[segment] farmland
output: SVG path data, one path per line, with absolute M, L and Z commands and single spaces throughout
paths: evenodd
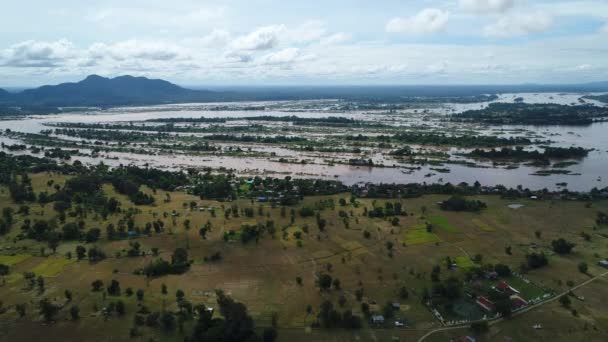
M 103 184 L 102 192 L 120 202 L 121 211 L 104 218 L 93 210 L 73 215 L 69 209 L 64 221 L 81 224 L 82 234 L 94 228 L 101 228 L 102 234 L 95 243 L 79 240 L 60 242 L 53 252 L 48 242 L 24 238 L 21 227 L 26 220 L 61 220 L 52 203 L 43 205 L 31 203 L 26 215 L 9 197 L 7 187 L 0 192 L 3 207 L 14 209 L 12 228 L 2 237 L 0 263 L 8 266 L 10 271 L 0 288 L 2 303 L 2 336 L 13 341 L 27 341 L 47 336 L 69 340 L 75 330 L 98 339 L 129 340 L 135 325 L 134 318 L 146 311 L 181 312 L 175 293 L 180 289 L 189 302 L 217 308 L 217 289 L 245 304 L 258 329 L 275 326 L 280 340 L 350 340 L 356 337 L 416 339 L 441 325 L 422 298 L 434 285 L 432 273 L 438 272 L 440 281 L 453 278 L 465 283 L 470 270 L 489 264 L 503 264 L 518 272 L 530 251 L 544 251 L 550 260 L 547 266 L 526 271 L 527 284 L 512 276 L 504 279 L 529 298 L 542 294 L 541 288 L 561 292 L 603 270 L 596 265 L 608 252 L 603 230 L 608 228 L 595 225 L 597 211 L 608 211 L 608 203 L 519 199 L 520 209 L 508 208 L 513 201 L 490 195 L 471 197 L 488 205 L 482 212 L 443 212 L 437 204 L 447 199 L 447 195 L 428 195 L 418 198 L 394 200 L 352 197 L 347 193 L 323 196 L 305 196 L 298 204 L 287 206 L 244 198 L 225 203 L 201 199 L 184 191 L 155 191 L 142 185 L 141 191 L 155 199 L 152 205 L 137 205 L 110 184 Z M 558 318 L 557 323 L 542 319 L 545 330 L 536 333 L 540 340 L 555 340 L 555 331 L 585 325 L 600 337 L 608 328 L 594 297 L 600 294 L 593 293 L 585 301 L 573 300 L 578 316 L 554 303 L 542 308 Z M 190 265 L 186 272 L 152 277 L 137 272 L 157 258 L 170 259 L 175 249 L 186 249 Z M 323 302 L 331 302 L 339 311 L 348 310 L 362 319 L 362 327 L 354 330 L 340 328 L 328 330 L 318 324 Z M 144 325 L 137 327 L 138 337 L 180 341 L 192 331 L 195 321 L 186 319 L 172 332 Z M 34 193 L 46 191 L 52 194 L 72 176 L 53 173 L 39 173 L 29 175 Z M 370 323 L 361 303 L 366 303 L 370 313 L 386 313 L 386 303 L 400 302 L 399 310 L 390 313 L 394 320 L 407 321 L 406 327 L 394 327 L 391 320 L 379 326 Z M 135 233 L 119 239 L 109 239 L 106 232 L 107 225 L 120 226 L 124 213 L 129 213 Z M 521 318 L 492 326 L 491 336 L 517 337 Z M 402 204 L 397 225 L 390 217 L 370 217 L 371 209 L 388 207 L 387 202 Z M 51 324 L 45 323 L 37 303 L 46 297 L 61 307 Z M 97 263 L 76 258 L 76 246 L 101 249 L 107 257 Z M 577 243 L 573 253 L 562 256 L 552 252 L 551 242 L 560 237 Z M 120 294 L 110 295 L 103 291 L 92 291 L 91 283 L 100 279 L 106 289 L 113 279 L 120 284 Z M 138 229 L 157 219 L 165 222 L 162 231 L 146 233 Z M 324 274 L 339 280 L 339 286 L 321 290 L 319 280 Z M 273 226 L 246 242 L 246 227 Z M 107 306 L 118 301 L 124 304 L 124 314 L 107 313 Z M 44 280 L 42 290 L 25 276 L 29 272 Z M 80 320 L 72 321 L 69 308 L 75 306 L 80 309 Z M 583 261 L 589 266 L 588 274 L 579 273 L 576 266 Z M 21 318 L 16 307 L 25 304 L 25 314 Z M 447 257 L 455 261 L 456 267 L 446 267 Z M 144 291 L 141 300 L 129 292 Z M 459 308 L 472 305 L 459 299 Z M 585 288 L 575 293 L 582 296 L 589 292 Z M 65 298 L 65 290 L 71 291 L 71 301 Z M 307 215 L 303 208 L 312 208 L 313 215 Z M 209 227 L 203 238 L 200 227 Z M 561 318 L 570 322 L 561 326 Z M 136 242 L 138 253 L 132 253 Z M 242 183 L 238 189 L 248 190 Z M 490 288 L 496 281 L 485 284 Z

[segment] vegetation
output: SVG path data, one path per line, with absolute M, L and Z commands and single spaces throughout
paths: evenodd
M 458 114 L 452 115 L 452 120 L 459 121 L 473 121 L 494 124 L 546 125 L 587 125 L 592 123 L 594 119 L 608 117 L 608 109 L 594 106 L 572 106 L 552 104 L 499 103 L 492 103 L 487 107 L 480 110 L 471 110 Z
M 528 151 L 523 149 L 523 147 L 517 147 L 513 149 L 507 148 L 503 148 L 500 150 L 493 149 L 488 151 L 477 149 L 473 150 L 469 155 L 473 157 L 492 159 L 503 159 L 526 160 L 541 160 L 556 159 L 579 158 L 587 157 L 589 150 L 579 147 L 559 148 L 561 147 L 545 147 L 543 152 L 536 150 Z

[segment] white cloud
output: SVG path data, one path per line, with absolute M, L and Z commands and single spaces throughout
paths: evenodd
M 602 33 L 608 34 L 608 23 L 607 23 L 605 24 L 604 24 L 600 30 L 601 34 Z
M 325 45 L 329 45 L 340 44 L 344 43 L 348 41 L 352 38 L 351 35 L 341 32 L 324 37 L 320 39 L 320 44 Z
M 15 44 L 6 49 L 0 53 L 1 61 L 1 65 L 16 67 L 55 67 L 61 65 L 68 59 L 74 57 L 74 46 L 70 41 L 63 39 L 52 42 L 30 40 Z
M 406 18 L 394 18 L 389 21 L 386 26 L 386 32 L 401 33 L 413 35 L 429 34 L 443 30 L 447 25 L 449 17 L 449 12 L 434 8 L 427 8 L 412 17 Z
M 177 6 L 172 6 L 164 8 L 126 7 L 110 7 L 98 9 L 85 14 L 86 20 L 102 26 L 107 29 L 117 29 L 126 26 L 134 26 L 138 25 L 168 27 L 177 28 L 200 28 L 215 24 L 223 20 L 226 14 L 226 9 L 223 7 L 202 7 L 199 5 L 188 8 Z
M 310 54 L 307 55 L 302 53 L 300 49 L 296 48 L 287 48 L 265 55 L 260 58 L 260 64 L 275 65 L 281 65 L 290 64 L 296 62 L 307 61 L 315 58 L 315 56 Z
M 197 47 L 208 48 L 216 48 L 225 46 L 230 42 L 231 36 L 228 31 L 218 29 L 214 29 L 212 32 L 205 36 L 200 39 L 187 40 L 187 44 L 191 44 Z
M 496 23 L 486 26 L 483 31 L 484 35 L 488 37 L 505 37 L 522 36 L 534 33 L 542 32 L 547 30 L 552 26 L 553 22 L 552 17 L 543 13 L 538 12 L 534 13 L 521 13 L 514 15 L 502 16 Z
M 593 66 L 589 64 L 582 64 L 575 67 L 576 72 L 577 71 L 586 71 L 593 68 Z
M 308 42 L 318 40 L 326 34 L 327 30 L 323 21 L 313 20 L 312 21 L 308 21 L 299 26 L 292 29 L 287 30 L 285 34 L 286 38 L 291 41 L 298 42 Z
M 449 65 L 450 64 L 446 61 L 442 61 L 440 62 L 428 65 L 426 69 L 426 72 L 432 74 L 442 74 L 447 72 Z
M 514 0 L 460 0 L 459 3 L 460 7 L 465 10 L 468 11 L 479 13 L 504 12 L 514 6 Z
M 157 41 L 126 40 L 112 44 L 96 43 L 90 46 L 88 50 L 89 56 L 94 59 L 109 58 L 120 61 L 135 59 L 146 60 L 165 61 L 174 60 L 180 58 L 185 58 L 186 53 L 184 48 L 173 44 Z
M 232 47 L 236 50 L 252 51 L 259 50 L 267 50 L 275 47 L 279 41 L 279 37 L 286 29 L 284 25 L 273 25 L 271 26 L 262 27 L 246 35 L 239 37 L 232 43 Z

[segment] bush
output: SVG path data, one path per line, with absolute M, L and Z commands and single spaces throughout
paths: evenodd
M 487 208 L 487 205 L 483 202 L 476 200 L 466 200 L 465 198 L 458 196 L 451 196 L 448 200 L 444 201 L 440 204 L 440 209 L 448 211 L 460 211 L 477 212 L 483 209 Z
M 552 242 L 552 247 L 555 252 L 561 255 L 570 254 L 575 245 L 574 243 L 569 242 L 562 238 L 558 238 L 560 239 L 554 240 Z

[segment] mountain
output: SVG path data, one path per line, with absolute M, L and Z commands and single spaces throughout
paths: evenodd
M 0 89 L 0 115 L 15 114 L 37 114 L 58 112 L 67 107 L 103 107 L 205 102 L 298 100 L 321 99 L 340 99 L 356 101 L 377 102 L 440 101 L 463 101 L 473 102 L 486 101 L 489 94 L 528 92 L 608 92 L 608 82 L 599 82 L 583 84 L 546 85 L 536 84 L 508 85 L 432 85 L 380 86 L 273 86 L 251 87 L 230 87 L 218 88 L 212 91 L 205 89 L 188 89 L 160 79 L 149 79 L 144 77 L 122 76 L 114 78 L 107 78 L 96 75 L 92 75 L 79 82 L 45 86 L 13 93 Z
M 194 90 L 186 89 L 166 81 L 142 77 L 124 76 L 113 78 L 106 78 L 96 75 L 92 75 L 79 82 L 45 86 L 33 89 L 26 90 L 13 95 L 13 102 L 33 106 L 55 106 L 59 107 L 80 106 L 99 106 L 138 105 L 172 103 L 195 101 L 207 101 L 221 97 L 221 94 L 204 90 Z

